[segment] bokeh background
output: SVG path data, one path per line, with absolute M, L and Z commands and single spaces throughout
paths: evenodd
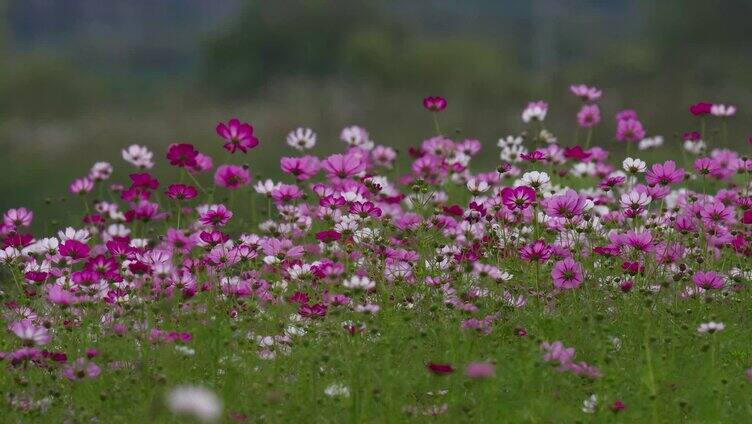
M 263 145 L 244 158 L 256 174 L 268 175 L 276 169 L 287 132 L 298 126 L 310 126 L 320 135 L 316 153 L 323 154 L 341 148 L 338 135 L 343 125 L 365 125 L 375 142 L 407 148 L 432 134 L 432 122 L 419 104 L 424 95 L 445 95 L 451 105 L 441 116 L 443 127 L 462 137 L 478 138 L 485 143 L 483 159 L 487 165 L 496 161 L 495 139 L 523 130 L 519 115 L 528 100 L 546 99 L 551 103 L 547 124 L 563 142 L 571 140 L 579 102 L 568 93 L 569 84 L 582 82 L 602 87 L 604 123 L 596 130 L 594 142 L 613 145 L 613 113 L 622 108 L 636 108 L 650 135 L 664 135 L 668 154 L 676 155 L 679 134 L 697 125 L 687 111 L 688 104 L 701 100 L 736 104 L 741 110 L 731 126 L 731 142 L 740 146 L 752 130 L 750 99 L 752 95 L 752 2 L 748 0 L 454 0 L 211 0 L 0 0 L 0 208 L 31 206 L 44 221 L 66 210 L 60 201 L 73 177 L 84 176 L 96 160 L 108 160 L 116 166 L 116 176 L 124 177 L 129 169 L 120 158 L 120 148 L 135 143 L 148 145 L 161 159 L 169 142 L 192 142 L 220 163 L 226 159 L 213 129 L 217 121 L 235 117 L 252 122 Z

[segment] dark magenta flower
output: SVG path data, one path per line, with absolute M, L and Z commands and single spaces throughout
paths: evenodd
M 423 99 L 423 104 L 424 108 L 430 111 L 435 112 L 440 112 L 444 110 L 447 106 L 447 102 L 445 98 L 440 96 L 428 96 Z
M 178 167 L 193 167 L 197 165 L 197 161 L 196 159 L 199 153 L 194 147 L 194 145 L 182 143 L 180 144 L 171 144 L 168 149 L 166 157 L 170 162 L 171 165 Z
M 197 196 L 198 192 L 196 188 L 192 186 L 181 184 L 171 184 L 168 188 L 165 193 L 168 198 L 175 200 L 189 200 L 194 198 Z
M 445 363 L 438 363 L 430 362 L 426 364 L 426 368 L 432 373 L 436 375 L 447 375 L 453 373 L 454 369 L 451 364 Z
M 238 119 L 234 118 L 228 121 L 227 124 L 221 122 L 216 126 L 216 133 L 226 141 L 223 147 L 232 154 L 239 150 L 246 154 L 248 150 L 254 148 L 259 144 L 259 140 L 253 135 L 254 127 L 247 123 L 241 123 Z
M 710 114 L 713 104 L 706 102 L 699 102 L 690 106 L 689 109 L 690 113 L 695 116 L 704 116 Z

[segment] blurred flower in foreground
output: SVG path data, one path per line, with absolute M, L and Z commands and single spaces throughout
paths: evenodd
M 211 391 L 203 387 L 197 386 L 177 386 L 170 391 L 166 397 L 166 402 L 167 406 L 172 413 L 176 415 L 183 415 L 193 417 L 204 423 L 216 422 L 220 418 L 222 411 L 222 404 L 218 397 Z

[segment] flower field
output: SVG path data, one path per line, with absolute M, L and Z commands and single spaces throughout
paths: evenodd
M 0 225 L 3 326 L 0 338 L 2 422 L 273 422 L 746 422 L 752 414 L 752 194 L 752 143 L 727 137 L 737 111 L 734 106 L 701 102 L 688 107 L 695 123 L 678 141 L 647 133 L 650 121 L 633 110 L 604 111 L 599 104 L 602 92 L 594 87 L 574 84 L 569 91 L 582 102 L 580 109 L 556 111 L 572 115 L 572 138 L 555 135 L 546 126 L 549 104 L 531 101 L 520 114 L 525 130 L 492 142 L 456 138 L 441 129 L 442 112 L 452 104 L 442 97 L 426 97 L 422 103 L 434 132 L 402 152 L 378 141 L 378 133 L 354 125 L 341 130 L 338 153 L 317 156 L 311 152 L 326 136 L 298 127 L 284 140 L 262 140 L 250 124 L 234 118 L 216 125 L 216 142 L 225 148 L 222 156 L 209 157 L 187 141 L 159 146 L 124 146 L 121 163 L 98 162 L 68 185 L 68 202 L 78 207 L 76 219 L 58 228 L 46 222 L 42 232 L 25 205 L 5 211 Z M 276 158 L 253 155 L 260 143 L 286 143 L 287 156 Z M 256 177 L 253 163 L 279 161 L 279 174 Z M 499 156 L 496 169 L 476 169 L 473 157 Z M 670 151 L 673 160 L 651 160 L 653 149 Z M 616 132 L 606 134 L 602 121 L 614 119 Z

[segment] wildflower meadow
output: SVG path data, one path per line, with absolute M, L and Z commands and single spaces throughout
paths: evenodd
M 222 156 L 203 154 L 190 140 L 151 146 L 123 145 L 121 163 L 96 162 L 71 183 L 57 182 L 76 214 L 58 225 L 34 222 L 34 211 L 21 204 L 2 213 L 1 240 L 0 422 L 70 423 L 201 422 L 273 423 L 480 422 L 749 422 L 752 412 L 752 194 L 752 140 L 733 140 L 727 133 L 737 114 L 735 106 L 702 102 L 687 106 L 694 123 L 677 141 L 649 133 L 650 118 L 631 110 L 604 110 L 601 90 L 584 84 L 569 87 L 579 107 L 550 108 L 546 101 L 531 101 L 520 113 L 522 131 L 487 143 L 442 129 L 442 114 L 452 101 L 439 96 L 424 98 L 426 136 L 403 151 L 381 142 L 378 130 L 348 125 L 338 136 L 298 127 L 284 140 L 264 140 L 250 118 L 213 123 Z M 555 134 L 545 124 L 549 112 L 571 117 L 571 132 Z M 257 156 L 257 145 L 282 144 L 287 150 L 283 157 Z M 256 164 L 279 162 L 279 173 L 256 176 Z M 472 161 L 496 156 L 496 166 L 483 170 Z M 320 144 L 337 145 L 338 154 L 314 154 Z M 604 128 L 603 121 L 614 122 L 615 133 Z

